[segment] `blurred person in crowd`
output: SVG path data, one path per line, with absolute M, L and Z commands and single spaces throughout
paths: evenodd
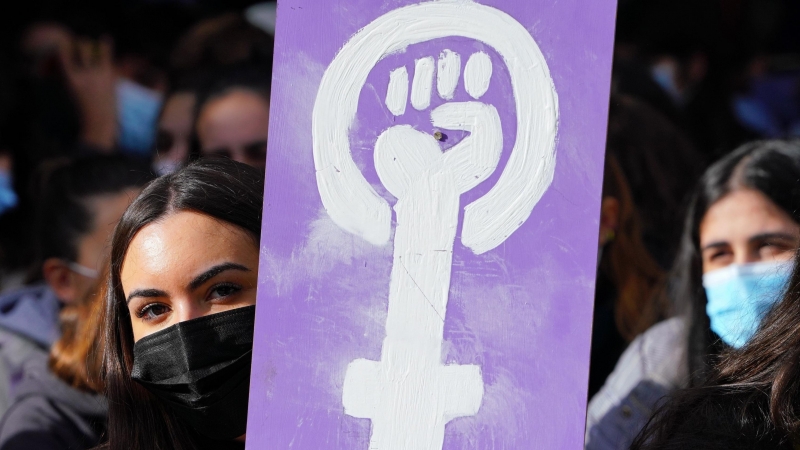
M 180 76 L 203 70 L 215 70 L 220 68 L 247 64 L 263 66 L 272 66 L 274 41 L 272 36 L 248 22 L 243 14 L 231 12 L 201 21 L 191 28 L 177 41 L 170 58 L 170 68 Z
M 19 200 L 13 185 L 13 158 L 11 149 L 14 145 L 12 133 L 15 97 L 15 81 L 12 74 L 8 70 L 7 62 L 0 57 L 0 215 L 15 207 Z
M 190 154 L 190 146 L 193 127 L 193 122 L 196 99 L 196 93 L 191 90 L 178 90 L 174 91 L 167 96 L 158 121 L 158 125 L 153 165 L 157 174 L 164 175 L 175 171 L 188 161 Z
M 157 65 L 159 48 L 170 47 L 172 38 L 161 31 L 166 14 L 141 14 L 137 8 L 103 7 L 100 11 L 81 5 L 74 10 L 54 15 L 57 19 L 41 19 L 30 24 L 21 35 L 20 50 L 26 61 L 31 77 L 33 94 L 42 96 L 35 108 L 49 115 L 47 108 L 54 97 L 57 101 L 55 112 L 68 119 L 69 128 L 59 130 L 55 118 L 45 120 L 41 125 L 63 153 L 108 152 L 120 149 L 127 152 L 146 154 L 151 150 L 155 136 L 155 126 L 163 95 L 168 87 L 167 73 Z M 162 64 L 168 63 L 164 55 Z M 152 43 L 160 38 L 163 42 Z
M 627 448 L 644 425 L 660 399 L 675 389 L 702 384 L 709 372 L 709 367 L 725 349 L 741 347 L 749 341 L 763 316 L 781 296 L 793 266 L 792 261 L 800 242 L 800 143 L 784 141 L 760 141 L 744 145 L 711 166 L 703 176 L 692 200 L 687 216 L 679 254 L 670 277 L 669 296 L 675 303 L 676 317 L 657 324 L 635 339 L 625 351 L 601 390 L 590 402 L 587 414 L 586 449 L 608 449 Z
M 641 239 L 638 219 L 630 191 L 621 169 L 612 153 L 606 155 L 600 223 L 598 271 L 593 322 L 591 360 L 589 380 L 589 397 L 593 396 L 602 386 L 606 378 L 612 371 L 623 351 L 634 338 L 662 318 L 665 312 L 657 294 L 662 286 L 663 272 L 647 251 Z
M 99 369 L 98 322 L 100 315 L 98 292 L 100 273 L 108 257 L 108 241 L 117 222 L 127 207 L 150 177 L 147 164 L 120 156 L 98 155 L 57 163 L 50 171 L 42 194 L 37 231 L 41 282 L 0 297 L 0 407 L 5 413 L 0 424 L 0 449 L 32 448 L 43 449 L 88 448 L 97 444 L 104 428 L 105 406 L 98 394 L 100 390 L 96 377 Z
M 664 116 L 648 105 L 632 97 L 623 95 L 612 95 L 610 104 L 607 149 L 617 160 L 629 185 L 635 207 L 641 221 L 642 238 L 649 251 L 664 269 L 671 267 L 682 226 L 674 219 L 681 216 L 690 193 L 706 166 L 706 160 L 677 127 Z
M 223 158 L 205 158 L 194 162 L 172 174 L 160 177 L 149 185 L 125 212 L 113 236 L 105 318 L 106 355 L 103 369 L 109 412 L 107 448 L 111 450 L 149 450 L 158 448 L 179 450 L 244 448 L 251 358 L 253 341 L 263 189 L 263 173 L 255 168 Z
M 197 106 L 197 97 L 208 89 L 207 85 L 214 79 L 213 71 L 201 71 L 187 75 L 176 82 L 174 88 L 165 97 L 165 101 L 159 117 L 153 159 L 153 165 L 155 172 L 159 175 L 164 175 L 173 172 L 184 165 L 189 161 L 192 154 L 194 123 Z
M 763 138 L 800 137 L 800 72 L 798 68 L 800 61 L 797 57 L 768 57 L 760 55 L 751 60 L 745 68 L 741 88 L 732 99 L 733 109 L 738 120 L 744 127 Z
M 620 4 L 615 50 L 613 84 L 616 92 L 636 97 L 658 110 L 685 132 L 709 161 L 716 159 L 742 143 L 758 137 L 737 124 L 731 106 L 731 96 L 734 90 L 738 67 L 748 58 L 752 51 L 753 36 L 745 36 L 755 28 L 746 29 L 749 18 L 728 14 L 737 9 L 742 13 L 749 7 L 746 3 L 762 5 L 766 2 L 738 1 L 735 6 L 726 2 L 698 2 L 690 0 L 651 0 L 647 2 L 629 2 Z
M 800 404 L 800 272 L 800 252 L 795 259 L 795 269 L 782 300 L 766 315 L 756 334 L 741 350 L 728 349 L 721 355 L 720 362 L 707 382 L 700 386 L 674 392 L 657 411 L 630 448 L 637 450 L 677 450 L 698 448 L 716 450 L 794 450 L 800 446 L 798 435 L 800 419 L 796 405 Z
M 205 156 L 226 157 L 264 170 L 266 163 L 267 142 L 269 122 L 269 89 L 271 78 L 269 67 L 260 66 L 232 67 L 199 99 L 195 127 L 197 146 L 196 153 Z

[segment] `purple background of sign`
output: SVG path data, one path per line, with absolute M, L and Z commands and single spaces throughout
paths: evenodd
M 520 20 L 536 40 L 549 65 L 559 99 L 560 113 L 555 180 L 526 223 L 501 246 L 477 257 L 456 238 L 450 294 L 445 325 L 444 363 L 481 365 L 486 388 L 479 414 L 449 422 L 446 429 L 444 449 L 580 449 L 583 441 L 598 224 L 615 9 L 615 0 L 480 0 Z M 347 364 L 357 358 L 380 360 L 387 305 L 393 246 L 376 247 L 338 228 L 325 213 L 317 190 L 312 152 L 311 115 L 319 83 L 327 66 L 350 36 L 384 13 L 419 1 L 403 0 L 279 0 L 256 330 L 247 439 L 247 449 L 369 449 L 370 421 L 345 415 L 340 399 Z M 390 70 L 405 64 L 412 77 L 415 58 L 438 55 L 445 47 L 462 54 L 462 65 L 478 48 L 490 54 L 495 68 L 491 86 L 481 101 L 495 105 L 502 117 L 505 140 L 503 159 L 493 177 L 462 197 L 462 207 L 489 191 L 504 168 L 516 134 L 516 120 L 508 73 L 500 58 L 491 48 L 473 40 L 448 38 L 411 46 L 406 53 L 389 56 L 373 69 L 360 97 L 359 112 L 351 133 L 352 154 L 368 180 L 392 205 L 394 201 L 377 179 L 371 153 L 378 135 L 393 124 L 408 123 L 432 133 L 428 110 L 420 113 L 409 106 L 405 115 L 394 119 L 383 104 Z M 460 140 L 464 133 L 449 133 L 446 147 Z M 461 82 L 454 101 L 469 100 Z M 444 102 L 435 93 L 430 110 Z

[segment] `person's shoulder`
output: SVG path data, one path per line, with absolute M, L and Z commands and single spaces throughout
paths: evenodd
M 640 342 L 637 347 L 644 376 L 659 384 L 676 388 L 684 387 L 687 381 L 688 374 L 687 359 L 687 320 L 683 317 L 674 317 L 654 325 L 639 337 Z
M 674 317 L 655 324 L 634 339 L 628 346 L 619 360 L 614 372 L 618 375 L 624 375 L 628 378 L 642 379 L 649 378 L 654 375 L 658 378 L 664 378 L 658 376 L 663 369 L 662 365 L 666 363 L 673 365 L 685 358 L 685 340 L 686 320 L 682 317 Z M 613 374 L 609 378 L 613 378 Z
M 17 397 L 0 422 L 0 450 L 33 449 L 52 450 L 68 448 L 91 448 L 99 443 L 106 418 L 103 414 L 104 403 L 97 401 L 98 396 L 83 394 L 87 399 L 83 403 L 71 402 L 63 395 L 61 386 L 50 386 L 46 383 L 40 383 L 41 392 L 33 392 L 34 385 L 28 385 L 25 393 Z M 97 405 L 91 404 L 93 399 Z
M 0 422 L 0 450 L 7 450 L 20 448 L 58 448 L 50 446 L 43 446 L 44 443 L 58 443 L 53 439 L 52 430 L 62 420 L 56 408 L 50 399 L 43 395 L 27 395 L 16 400 L 7 411 Z
M 672 344 L 679 340 L 684 338 L 687 324 L 687 319 L 682 316 L 678 316 L 667 319 L 657 323 L 652 326 L 635 339 L 642 341 L 648 345 L 665 344 Z

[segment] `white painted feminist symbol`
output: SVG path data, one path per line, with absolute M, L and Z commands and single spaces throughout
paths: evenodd
M 354 360 L 347 367 L 342 400 L 346 415 L 372 420 L 371 450 L 442 450 L 445 426 L 453 418 L 476 415 L 485 390 L 479 365 L 443 365 L 441 352 L 461 194 L 469 191 L 488 178 L 496 169 L 504 146 L 500 117 L 495 107 L 478 101 L 491 84 L 492 62 L 488 54 L 479 51 L 469 57 L 463 71 L 464 88 L 475 101 L 446 103 L 430 112 L 433 126 L 443 129 L 469 131 L 469 136 L 444 153 L 434 137 L 406 125 L 393 126 L 379 136 L 374 151 L 375 168 L 382 183 L 398 200 L 394 207 L 397 219 L 387 321 L 381 361 Z M 323 76 L 313 113 L 314 155 L 318 187 L 324 207 L 336 224 L 378 246 L 389 242 L 392 216 L 388 202 L 376 193 L 360 172 L 350 153 L 349 130 L 356 114 L 359 96 L 373 67 L 387 55 L 402 51 L 410 45 L 452 36 L 474 39 L 494 48 L 508 68 L 516 104 L 517 136 L 510 158 L 496 185 L 483 197 L 466 206 L 461 242 L 478 255 L 499 246 L 525 222 L 552 181 L 555 168 L 555 141 L 558 113 L 557 98 L 545 59 L 530 34 L 514 18 L 496 9 L 467 0 L 437 0 L 393 10 L 362 29 L 342 48 Z M 410 105 L 419 111 L 429 108 L 436 71 L 436 89 L 441 99 L 452 100 L 461 76 L 461 56 L 445 48 L 436 60 L 432 57 L 416 60 L 410 94 Z M 409 76 L 406 66 L 390 72 L 385 106 L 396 116 L 404 115 L 409 95 Z

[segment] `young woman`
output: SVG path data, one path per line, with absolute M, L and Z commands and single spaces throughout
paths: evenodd
M 113 237 L 105 319 L 107 349 L 104 365 L 104 378 L 109 405 L 108 450 L 119 450 L 244 448 L 256 293 L 264 174 L 260 170 L 224 158 L 200 159 L 172 174 L 161 177 L 149 185 L 123 215 Z
M 724 353 L 719 365 L 705 386 L 677 391 L 656 413 L 631 448 L 635 450 L 709 449 L 714 450 L 794 450 L 800 447 L 800 411 L 796 408 L 800 403 L 800 282 L 800 253 L 798 253 L 788 290 L 782 301 L 765 317 L 756 334 L 741 350 L 730 349 Z
M 0 449 L 87 449 L 99 444 L 105 429 L 107 409 L 99 381 L 102 347 L 98 342 L 100 328 L 98 322 L 102 310 L 100 274 L 108 258 L 108 244 L 114 227 L 129 204 L 151 178 L 147 164 L 120 156 L 90 156 L 63 163 L 51 169 L 41 196 L 38 232 L 38 252 L 40 276 L 46 283 L 32 286 L 0 298 L 0 367 L 2 392 L 10 392 L 13 402 L 0 420 Z
M 690 205 L 681 246 L 672 276 L 670 298 L 674 299 L 678 316 L 655 325 L 632 343 L 625 352 L 601 391 L 590 402 L 587 421 L 587 449 L 627 448 L 649 417 L 660 398 L 675 389 L 702 384 L 708 373 L 708 368 L 725 349 L 740 347 L 750 339 L 762 316 L 780 297 L 792 268 L 792 260 L 800 242 L 800 142 L 764 141 L 745 145 L 711 166 L 704 175 Z
M 269 120 L 269 110 L 270 102 L 268 68 L 259 66 L 238 66 L 228 70 L 217 80 L 210 83 L 210 87 L 200 95 L 197 101 L 197 113 L 195 119 L 195 128 L 196 140 L 193 144 L 193 155 L 226 157 L 259 168 L 263 172 L 265 168 Z

